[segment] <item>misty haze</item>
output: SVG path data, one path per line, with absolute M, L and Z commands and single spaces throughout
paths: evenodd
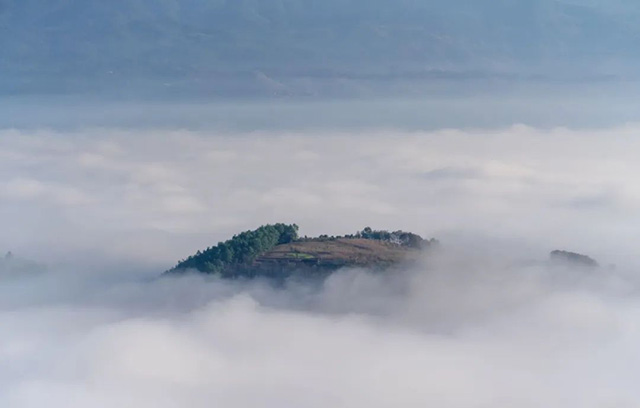
M 0 0 L 0 408 L 390 407 L 443 408 L 546 407 L 639 408 L 640 320 L 640 190 L 639 55 L 640 4 L 622 0 L 343 0 L 113 0 Z

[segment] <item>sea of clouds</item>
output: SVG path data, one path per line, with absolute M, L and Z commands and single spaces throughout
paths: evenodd
M 636 248 L 639 236 L 640 186 L 637 182 L 640 126 L 631 125 L 597 130 L 543 129 L 519 126 L 490 130 L 395 131 L 391 130 L 234 132 L 154 129 L 0 130 L 0 250 L 13 251 L 15 259 L 4 260 L 0 285 L 0 406 L 7 407 L 399 407 L 639 407 L 640 396 L 634 380 L 640 375 L 640 335 Z M 303 235 L 352 233 L 365 227 L 406 230 L 441 239 L 442 248 L 415 267 L 385 275 L 363 270 L 342 270 L 320 285 L 296 281 L 277 288 L 266 282 L 227 282 L 195 276 L 156 279 L 179 259 L 241 231 L 271 222 L 298 223 Z M 544 261 L 551 249 L 569 249 L 594 256 L 604 267 L 590 271 L 550 265 Z M 11 265 L 25 257 L 43 266 L 32 272 L 10 273 Z

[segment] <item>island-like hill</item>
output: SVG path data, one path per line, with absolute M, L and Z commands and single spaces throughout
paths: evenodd
M 30 260 L 15 256 L 9 250 L 4 257 L 0 257 L 0 280 L 8 278 L 14 278 L 24 276 L 29 276 L 39 274 L 45 271 L 46 268 L 42 265 Z
M 177 274 L 195 271 L 208 274 L 215 274 L 228 278 L 240 277 L 251 278 L 259 276 L 274 277 L 285 277 L 297 273 L 322 275 L 344 267 L 363 267 L 377 269 L 385 269 L 404 263 L 416 262 L 423 250 L 436 244 L 436 240 L 426 240 L 416 234 L 402 231 L 376 231 L 368 227 L 352 235 L 340 236 L 298 237 L 298 225 L 275 224 L 262 226 L 256 230 L 243 232 L 226 241 L 197 253 L 180 262 L 166 273 Z
M 599 263 L 595 260 L 589 256 L 573 252 L 561 250 L 553 250 L 549 255 L 549 260 L 551 264 L 556 265 L 575 266 L 573 267 L 599 268 Z

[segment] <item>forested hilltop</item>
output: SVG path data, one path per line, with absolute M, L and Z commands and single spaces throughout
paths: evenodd
M 278 245 L 290 243 L 298 239 L 298 228 L 296 224 L 287 225 L 280 223 L 273 225 L 265 225 L 253 231 L 246 231 L 236 235 L 231 239 L 199 252 L 181 261 L 169 272 L 192 269 L 206 273 L 220 273 L 232 265 L 244 264 L 252 262 L 259 255 L 272 249 Z
M 180 262 L 167 273 L 176 274 L 192 271 L 229 277 L 282 276 L 296 272 L 326 272 L 349 266 L 371 267 L 381 269 L 406 261 L 416 260 L 422 249 L 437 244 L 435 240 L 425 240 L 417 234 L 403 231 L 395 231 L 373 230 L 368 227 L 354 234 L 342 236 L 299 237 L 297 224 L 264 225 L 255 230 L 242 232 L 225 241 L 197 253 Z

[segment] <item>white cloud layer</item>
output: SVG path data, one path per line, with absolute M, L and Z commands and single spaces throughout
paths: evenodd
M 1 131 L 0 138 L 0 247 L 50 264 L 47 273 L 4 276 L 0 283 L 0 406 L 14 408 L 47 407 L 398 407 L 486 408 L 491 407 L 639 407 L 640 397 L 635 381 L 640 374 L 638 281 L 634 273 L 640 199 L 637 126 L 587 131 L 534 129 L 520 126 L 492 131 L 401 132 L 225 134 L 212 132 L 97 130 L 69 133 L 50 131 Z M 366 226 L 408 230 L 442 239 L 445 251 L 417 268 L 388 276 L 354 270 L 337 273 L 319 287 L 297 283 L 276 290 L 263 282 L 208 282 L 199 277 L 156 280 L 147 279 L 193 251 L 266 222 L 298 222 L 304 235 L 352 233 Z M 519 261 L 544 258 L 554 248 L 578 250 L 619 268 L 586 273 Z
M 0 220 L 3 225 L 0 246 L 36 256 L 43 250 L 48 256 L 82 249 L 99 255 L 153 259 L 165 266 L 198 248 L 269 221 L 297 222 L 306 234 L 355 232 L 367 225 L 380 228 L 400 228 L 443 239 L 453 233 L 478 234 L 503 241 L 524 240 L 541 255 L 553 248 L 567 246 L 613 262 L 630 261 L 638 238 L 640 191 L 635 175 L 640 173 L 640 165 L 635 157 L 640 145 L 637 126 L 603 130 L 539 130 L 520 126 L 492 131 L 393 132 L 389 131 L 331 133 L 327 132 L 226 134 L 221 132 L 95 130 L 82 132 L 8 131 L 0 132 Z
M 54 274 L 3 283 L 0 324 L 4 328 L 0 346 L 0 405 L 10 407 L 204 407 L 215 406 L 238 407 L 355 407 L 431 406 L 446 407 L 637 407 L 640 397 L 634 380 L 640 375 L 637 320 L 640 316 L 636 285 L 602 271 L 593 275 L 562 269 L 500 267 L 487 260 L 461 261 L 460 254 L 444 254 L 413 270 L 386 276 L 355 270 L 336 273 L 321 288 L 293 283 L 287 288 L 275 289 L 262 282 L 247 283 L 210 281 L 192 277 L 143 282 L 128 278 L 105 284 L 104 279 L 82 279 Z M 65 285 L 50 285 L 61 280 Z

